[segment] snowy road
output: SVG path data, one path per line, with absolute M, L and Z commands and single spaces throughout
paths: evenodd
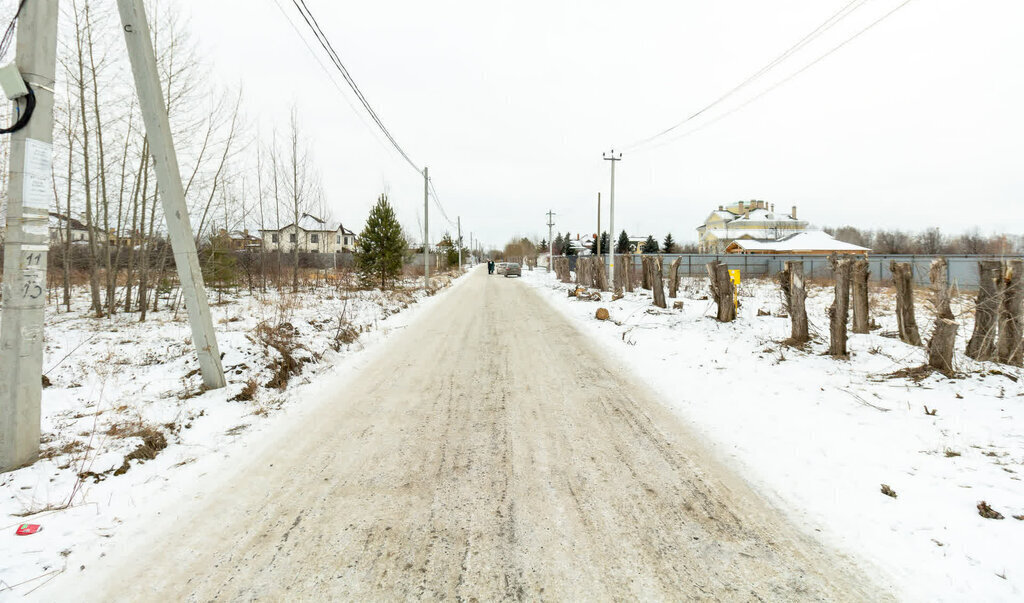
M 91 581 L 105 591 L 86 594 L 84 599 L 314 599 L 387 600 L 416 598 L 537 599 L 707 598 L 732 600 L 885 599 L 845 559 L 804 536 L 732 474 L 705 453 L 676 416 L 659 405 L 647 388 L 594 354 L 593 345 L 527 285 L 478 270 L 388 344 L 387 351 L 291 431 L 182 515 L 193 519 L 138 548 L 124 564 Z

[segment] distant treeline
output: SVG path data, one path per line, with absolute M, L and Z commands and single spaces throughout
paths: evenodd
M 957 235 L 946 235 L 936 226 L 919 232 L 883 229 L 871 230 L 848 226 L 836 227 L 827 227 L 823 229 L 839 240 L 853 244 L 867 247 L 877 254 L 1017 254 L 1024 252 L 1024 235 L 1012 235 L 1002 234 L 984 235 L 976 228 Z

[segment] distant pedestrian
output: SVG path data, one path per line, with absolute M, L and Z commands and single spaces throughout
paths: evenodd
M 488 260 L 488 274 L 493 274 L 495 265 L 493 261 L 494 260 Z

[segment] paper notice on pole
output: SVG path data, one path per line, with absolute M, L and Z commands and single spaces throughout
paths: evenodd
M 52 173 L 52 144 L 32 139 L 25 139 L 25 159 L 23 177 L 23 207 L 44 210 L 49 210 L 53 198 Z

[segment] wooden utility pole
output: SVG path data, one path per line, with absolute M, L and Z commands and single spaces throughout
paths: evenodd
M 140 107 L 145 125 L 150 154 L 153 158 L 170 240 L 189 319 L 204 384 L 211 389 L 224 387 L 226 383 L 191 226 L 177 159 L 170 128 L 149 27 L 142 0 L 117 0 Z
M 457 218 L 457 231 L 458 237 L 457 241 L 458 249 L 458 271 L 461 272 L 462 268 L 462 246 L 461 223 L 461 218 L 459 215 Z
M 15 100 L 13 115 L 25 112 L 34 95 L 35 108 L 25 126 L 11 134 L 10 145 L 8 191 L 0 331 L 0 472 L 14 469 L 37 459 L 40 439 L 42 353 L 47 257 L 49 247 L 48 214 L 53 199 L 52 178 L 52 137 L 58 6 L 58 0 L 35 0 L 21 4 L 17 28 L 16 63 L 30 94 Z

